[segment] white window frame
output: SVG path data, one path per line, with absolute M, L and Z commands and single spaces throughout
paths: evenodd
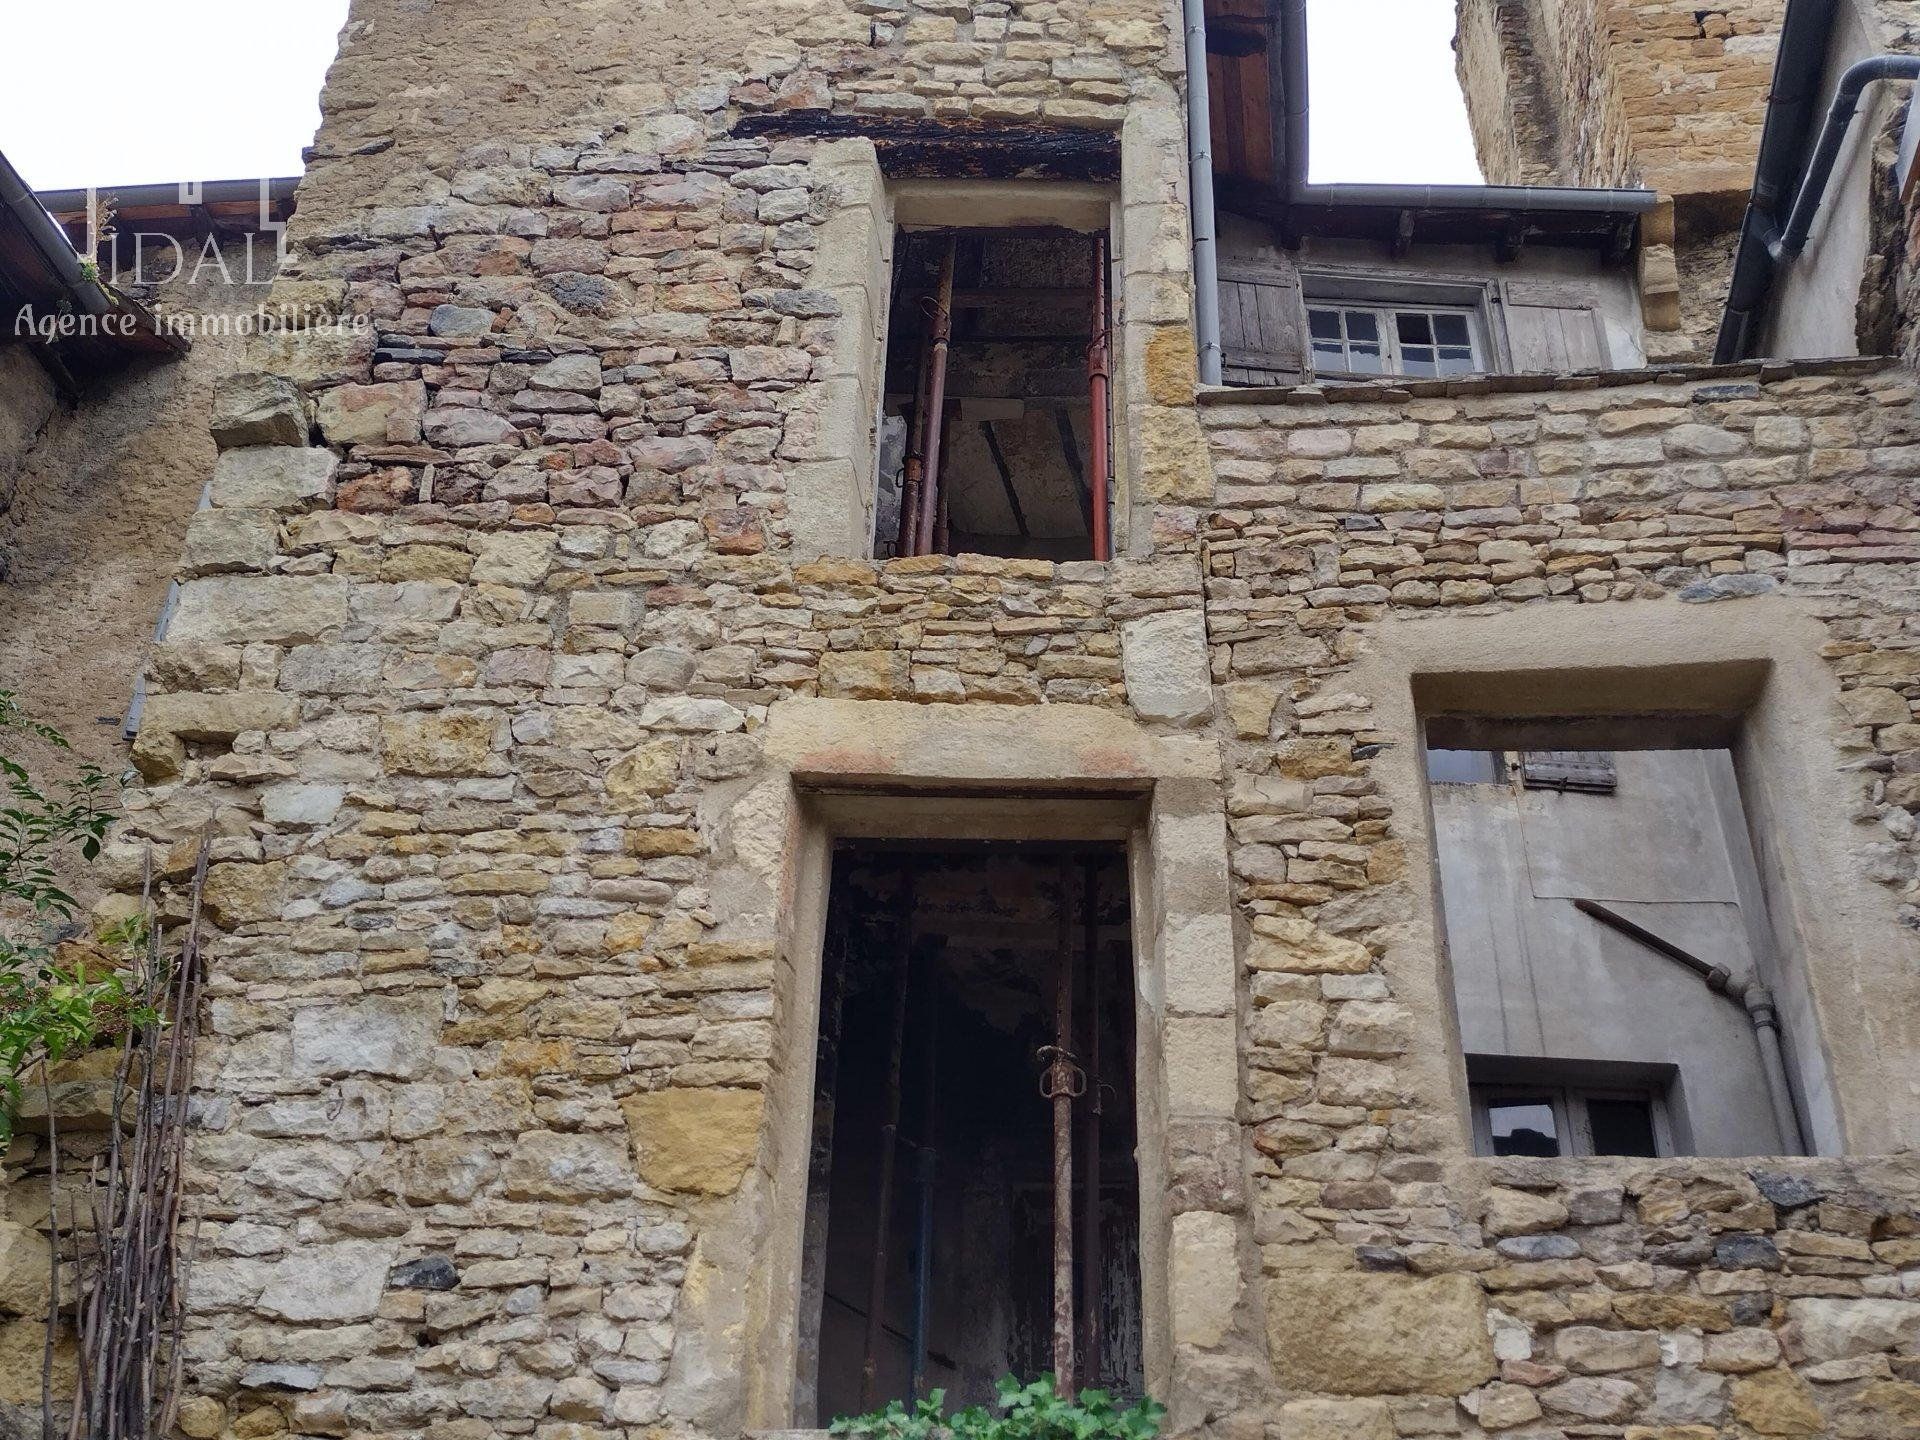
M 1658 1088 L 1609 1085 L 1586 1085 L 1551 1080 L 1537 1085 L 1508 1077 L 1496 1082 L 1470 1082 L 1470 1092 L 1475 1152 L 1483 1157 L 1495 1156 L 1490 1113 L 1491 1105 L 1516 1100 L 1545 1101 L 1553 1110 L 1556 1132 L 1562 1143 L 1562 1158 L 1594 1156 L 1591 1122 L 1586 1107 L 1587 1100 L 1615 1100 L 1646 1104 L 1650 1110 L 1657 1158 L 1673 1157 L 1677 1152 L 1665 1094 Z
M 1308 297 L 1304 301 L 1307 322 L 1306 341 L 1308 364 L 1314 377 L 1367 382 L 1382 379 L 1459 379 L 1492 371 L 1484 323 L 1478 309 L 1472 306 L 1373 300 Z M 1404 316 L 1426 317 L 1430 327 L 1438 317 L 1459 317 L 1465 321 L 1470 353 L 1466 370 L 1444 372 L 1437 369 L 1439 344 L 1437 338 L 1429 348 L 1436 350 L 1436 370 L 1428 375 L 1409 374 L 1399 335 L 1399 319 Z M 1314 311 L 1334 311 L 1341 317 L 1343 351 L 1355 343 L 1346 337 L 1346 316 L 1358 313 L 1373 316 L 1383 368 L 1375 372 L 1324 368 L 1317 347 L 1321 342 L 1312 333 L 1312 317 Z
M 1309 381 L 1323 379 L 1331 383 L 1369 383 L 1383 380 L 1439 378 L 1458 379 L 1465 376 L 1409 377 L 1395 370 L 1372 376 L 1342 371 L 1318 371 L 1315 365 L 1309 310 L 1316 308 L 1367 309 L 1386 312 L 1466 313 L 1476 362 L 1472 375 L 1506 374 L 1511 370 L 1498 282 L 1483 276 L 1448 274 L 1420 276 L 1385 273 L 1376 269 L 1322 264 L 1303 267 L 1300 273 L 1300 318 L 1303 358 Z

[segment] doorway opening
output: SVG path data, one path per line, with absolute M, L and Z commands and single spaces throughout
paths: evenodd
M 876 548 L 878 555 L 975 554 L 1060 561 L 1109 558 L 1110 352 L 1107 236 L 1059 229 L 901 230 L 896 241 L 886 364 Z
M 1032 1379 L 1065 1366 L 1074 1384 L 1137 1397 L 1144 1387 L 1136 1142 L 1134 993 L 1128 872 L 1122 847 L 1079 844 L 910 844 L 842 841 L 835 850 L 827 920 L 802 1276 L 797 1423 L 819 1423 L 944 1389 L 951 1405 L 990 1402 L 1001 1375 Z

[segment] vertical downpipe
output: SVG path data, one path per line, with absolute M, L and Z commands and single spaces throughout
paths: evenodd
M 1093 240 L 1093 296 L 1092 337 L 1088 353 L 1090 409 L 1090 469 L 1092 558 L 1098 562 L 1111 559 L 1109 478 L 1110 472 L 1110 327 L 1108 297 L 1108 248 L 1105 234 Z
M 1056 959 L 1055 1034 L 1047 1085 L 1052 1107 L 1053 1173 L 1053 1350 L 1056 1392 L 1064 1399 L 1075 1394 L 1075 1350 L 1073 1152 L 1072 1104 L 1078 1079 L 1072 1057 L 1075 972 L 1070 901 L 1071 871 L 1064 858 L 1059 865 L 1059 920 Z
M 942 497 L 941 474 L 942 467 L 947 373 L 952 323 L 952 309 L 957 239 L 949 235 L 939 274 L 938 288 L 932 320 L 932 343 L 926 424 L 925 459 L 915 547 L 911 553 L 922 555 L 933 553 Z
M 1200 380 L 1203 385 L 1219 385 L 1222 380 L 1222 359 L 1219 285 L 1210 118 L 1211 110 L 1207 63 L 1205 0 L 1183 0 L 1185 31 L 1186 78 L 1195 325 Z

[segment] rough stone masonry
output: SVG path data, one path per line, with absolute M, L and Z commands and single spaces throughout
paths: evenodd
M 781 1296 L 759 1285 L 769 1234 L 794 1213 L 781 1166 L 805 1138 L 776 1097 L 799 1063 L 802 775 L 1005 785 L 1015 775 L 1154 797 L 1150 1013 L 1163 1122 L 1142 1136 L 1143 1169 L 1166 1175 L 1163 1222 L 1142 1240 L 1160 1343 L 1147 1368 L 1177 1433 L 1260 1440 L 1509 1435 L 1647 1440 L 1920 1436 L 1920 972 L 1914 965 L 1920 697 L 1920 426 L 1910 370 L 1866 362 L 1195 396 L 1176 9 L 1143 0 L 763 0 L 728 8 L 535 0 L 356 0 L 276 299 L 365 323 L 271 334 L 217 396 L 211 504 L 187 529 L 179 608 L 156 659 L 127 818 L 102 867 L 119 910 L 154 847 L 174 905 L 198 834 L 212 826 L 210 1011 L 197 1084 L 187 1436 L 439 1440 L 721 1437 L 779 1427 Z M 1769 661 L 1796 721 L 1773 802 L 1821 885 L 1813 990 L 1837 1136 L 1819 1159 L 1473 1159 L 1446 1010 L 1405 667 L 1512 639 L 1493 669 Z M 868 140 L 745 137 L 742 118 L 769 113 L 1046 123 L 1114 137 L 1122 557 L 1104 565 L 938 556 L 879 562 L 795 537 L 860 446 L 875 315 L 848 257 L 881 246 Z M 45 1178 L 31 1137 L 13 1151 L 0 1336 L 5 1400 L 37 1403 Z

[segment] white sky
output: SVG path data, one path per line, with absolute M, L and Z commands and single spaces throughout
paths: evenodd
M 40 0 L 0 0 L 10 71 L 0 91 L 0 147 L 32 187 L 46 189 L 295 175 L 318 122 L 317 98 L 349 0 L 197 0 L 158 9 L 148 0 L 94 0 L 82 10 Z M 1479 176 L 1452 62 L 1453 0 L 1309 0 L 1312 63 L 1311 176 L 1315 181 L 1479 182 Z
M 1309 0 L 1310 177 L 1313 182 L 1479 184 L 1483 180 L 1474 151 L 1451 46 L 1455 27 L 1453 0 Z

